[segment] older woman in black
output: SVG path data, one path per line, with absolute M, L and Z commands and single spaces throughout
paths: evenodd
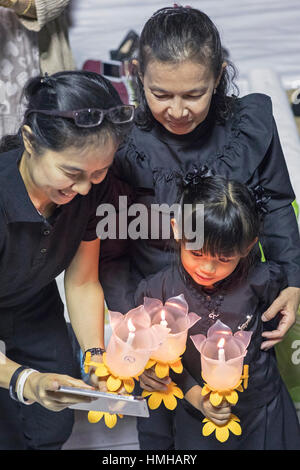
M 96 234 L 96 207 L 109 196 L 108 182 L 104 179 L 113 161 L 115 152 L 133 115 L 133 108 L 122 105 L 119 97 L 109 82 L 98 75 L 88 72 L 62 72 L 49 77 L 38 77 L 30 81 L 25 90 L 27 109 L 18 139 L 4 138 L 3 147 L 12 149 L 0 155 L 0 339 L 5 342 L 6 356 L 1 355 L 0 372 L 0 449 L 59 449 L 72 431 L 73 413 L 67 407 L 78 400 L 55 392 L 60 385 L 90 387 L 80 380 L 74 379 L 74 363 L 64 316 L 64 310 L 55 281 L 56 277 L 65 270 L 65 288 L 68 311 L 72 325 L 82 351 L 91 350 L 97 361 L 104 345 L 104 305 L 103 292 L 98 280 L 99 239 Z
M 300 243 L 298 226 L 292 204 L 295 200 L 272 112 L 272 103 L 268 96 L 260 94 L 251 94 L 241 98 L 227 95 L 233 84 L 234 66 L 225 58 L 218 31 L 206 14 L 192 8 L 175 7 L 158 10 L 146 23 L 140 37 L 137 82 L 140 94 L 140 104 L 136 114 L 136 124 L 123 146 L 117 152 L 113 167 L 115 173 L 123 181 L 131 185 L 136 202 L 147 205 L 167 203 L 170 207 L 177 200 L 179 183 L 185 175 L 206 165 L 217 173 L 247 184 L 253 188 L 261 184 L 267 193 L 273 196 L 271 206 L 265 220 L 261 243 L 265 257 L 282 265 L 287 275 L 288 285 L 265 315 L 265 319 L 271 319 L 282 309 L 287 317 L 280 324 L 278 331 L 268 334 L 269 339 L 263 346 L 268 348 L 278 342 L 294 321 L 300 298 Z M 111 275 L 117 266 L 107 262 L 108 271 L 103 271 L 103 283 L 109 287 L 107 299 L 110 309 L 124 311 L 131 304 L 127 292 L 134 291 L 140 280 L 170 264 L 172 258 L 169 240 L 138 239 L 133 243 L 130 262 L 131 278 L 127 277 L 128 265 L 124 270 L 123 284 L 117 279 L 115 284 Z M 123 300 L 128 296 L 128 304 Z
M 140 37 L 137 80 L 140 93 L 140 105 L 136 114 L 136 124 L 125 143 L 118 151 L 113 165 L 114 173 L 132 187 L 134 202 L 145 204 L 148 208 L 150 217 L 152 204 L 174 204 L 177 200 L 181 181 L 187 175 L 206 165 L 217 173 L 246 184 L 252 188 L 263 186 L 267 195 L 272 196 L 260 241 L 265 258 L 281 265 L 287 277 L 287 284 L 263 313 L 263 320 L 270 320 L 281 311 L 281 319 L 276 330 L 263 332 L 266 339 L 260 347 L 269 348 L 280 341 L 294 321 L 300 298 L 300 243 L 298 227 L 293 207 L 295 197 L 290 181 L 272 112 L 272 103 L 268 96 L 260 94 L 251 94 L 241 98 L 227 95 L 232 87 L 234 66 L 225 58 L 218 31 L 215 26 L 205 14 L 193 8 L 175 7 L 158 10 L 146 23 Z M 132 305 L 132 296 L 140 281 L 172 263 L 172 244 L 169 239 L 152 239 L 139 239 L 131 243 L 130 258 L 113 259 L 113 248 L 106 257 L 103 250 L 106 268 L 102 272 L 101 278 L 109 308 L 125 313 Z M 142 384 L 149 390 L 162 386 L 151 370 L 142 377 Z M 118 278 L 113 274 L 118 270 Z

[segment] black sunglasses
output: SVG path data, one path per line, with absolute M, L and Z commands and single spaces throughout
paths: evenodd
M 96 108 L 91 108 L 69 111 L 44 110 L 36 109 L 27 110 L 25 113 L 25 118 L 32 113 L 38 113 L 47 115 L 52 116 L 68 118 L 73 119 L 75 123 L 78 127 L 95 127 L 101 124 L 105 116 L 110 122 L 117 124 L 124 124 L 133 121 L 135 108 L 133 105 L 123 105 L 115 107 L 104 110 Z

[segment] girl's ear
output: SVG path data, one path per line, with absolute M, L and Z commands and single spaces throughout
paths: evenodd
M 28 125 L 24 125 L 22 128 L 22 135 L 24 146 L 26 151 L 30 156 L 33 152 L 33 145 L 34 137 L 33 133 L 31 129 Z
M 172 218 L 171 220 L 171 224 L 175 240 L 178 242 L 180 239 L 178 226 L 176 221 L 175 218 Z

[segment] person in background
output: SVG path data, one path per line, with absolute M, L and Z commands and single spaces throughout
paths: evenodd
M 22 90 L 27 80 L 41 73 L 52 74 L 59 71 L 76 69 L 68 38 L 68 25 L 66 10 L 70 0 L 0 0 L 0 40 L 1 44 L 0 57 L 0 138 L 9 133 L 15 133 L 21 123 L 23 112 L 20 102 Z

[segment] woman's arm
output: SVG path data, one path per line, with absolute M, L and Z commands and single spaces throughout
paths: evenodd
M 66 375 L 51 373 L 41 373 L 38 370 L 29 376 L 25 382 L 23 390 L 23 398 L 34 402 L 38 402 L 41 406 L 53 411 L 61 411 L 69 406 L 82 401 L 89 403 L 91 401 L 89 398 L 72 396 L 60 393 L 59 394 L 55 393 L 60 386 L 75 387 L 89 389 L 93 389 L 91 387 L 81 380 Z M 21 365 L 11 360 L 2 353 L 0 351 L 0 387 L 2 388 L 9 389 L 11 380 L 14 374 Z M 14 391 L 16 393 L 19 381 L 25 371 L 24 369 L 19 375 L 17 379 Z
M 292 204 L 295 197 L 291 184 L 287 167 L 282 150 L 275 122 L 273 118 L 273 136 L 271 144 L 265 157 L 257 170 L 260 184 L 271 198 L 267 205 L 269 212 L 264 216 L 262 244 L 266 259 L 274 261 L 281 265 L 286 275 L 288 286 L 280 294 L 263 314 L 263 321 L 269 321 L 282 311 L 284 312 L 281 318 L 277 329 L 272 332 L 267 332 L 263 334 L 269 340 L 262 344 L 263 349 L 268 349 L 280 341 L 295 321 L 300 299 L 300 244 L 299 229 L 295 213 Z
M 71 323 L 80 346 L 83 352 L 91 348 L 104 348 L 104 298 L 103 291 L 98 279 L 98 266 L 100 247 L 100 239 L 88 242 L 82 241 L 75 256 L 66 271 L 64 281 L 67 306 Z

